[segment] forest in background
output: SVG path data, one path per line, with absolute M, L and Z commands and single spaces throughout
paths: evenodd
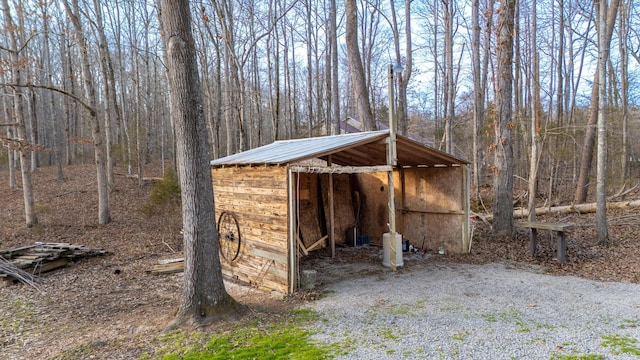
M 264 1 L 202 0 L 191 4 L 204 107 L 213 159 L 283 139 L 334 134 L 346 118 L 359 118 L 363 130 L 373 130 L 388 122 L 388 64 L 401 63 L 404 68 L 396 79 L 398 131 L 472 161 L 474 193 L 493 182 L 498 66 L 497 57 L 500 1 L 478 1 L 286 0 Z M 9 187 L 16 188 L 20 156 L 31 172 L 44 165 L 56 165 L 63 179 L 63 165 L 96 161 L 102 200 L 113 181 L 113 165 L 122 164 L 142 181 L 145 162 L 174 159 L 174 135 L 170 117 L 165 57 L 160 35 L 159 6 L 154 1 L 96 0 L 2 0 L 3 16 L 0 37 L 0 120 L 3 146 L 0 161 L 9 168 Z M 586 136 L 593 110 L 599 38 L 600 1 L 515 1 L 512 74 L 513 80 L 511 128 L 513 143 L 515 189 L 526 190 L 532 162 L 537 164 L 538 194 L 546 205 L 573 200 L 585 154 L 594 152 Z M 638 120 L 640 60 L 639 5 L 629 0 L 612 0 L 608 7 L 617 9 L 610 23 L 610 55 L 606 64 L 606 98 L 607 168 L 609 192 L 614 192 L 639 175 Z M 362 70 L 354 71 L 348 47 L 355 42 Z M 370 118 L 358 107 L 363 93 L 369 102 Z M 101 211 L 100 222 L 108 222 L 108 208 Z M 530 155 L 533 142 L 540 144 L 537 156 Z M 356 15 L 356 26 L 349 28 L 348 15 Z M 587 184 L 593 183 L 593 171 L 588 171 Z

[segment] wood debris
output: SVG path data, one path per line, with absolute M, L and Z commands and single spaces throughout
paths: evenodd
M 82 245 L 75 245 L 67 243 L 55 243 L 37 242 L 32 245 L 0 250 L 0 257 L 3 260 L 0 269 L 0 279 L 13 282 L 18 281 L 26 283 L 35 283 L 35 277 L 41 273 L 53 270 L 64 266 L 72 260 L 85 257 L 97 256 L 107 254 L 106 250 L 99 248 L 88 248 Z
M 0 256 L 0 274 L 7 278 L 13 279 L 29 285 L 39 290 L 39 283 L 41 283 L 41 280 L 30 273 L 23 270 L 17 267 L 12 263 Z
M 145 271 L 148 273 L 153 275 L 157 275 L 177 273 L 184 271 L 184 258 L 179 258 L 175 259 L 159 260 L 157 264 L 152 267 L 152 269 Z

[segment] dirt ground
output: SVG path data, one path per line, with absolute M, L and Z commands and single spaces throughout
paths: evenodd
M 133 359 L 160 346 L 156 339 L 172 318 L 179 303 L 182 274 L 154 276 L 145 272 L 160 260 L 181 257 L 181 217 L 178 211 L 147 217 L 140 210 L 150 195 L 151 183 L 139 187 L 135 179 L 126 177 L 124 168 L 116 168 L 116 185 L 110 197 L 112 222 L 107 225 L 97 225 L 97 199 L 95 169 L 91 164 L 65 167 L 65 181 L 57 181 L 54 168 L 40 168 L 33 176 L 37 212 L 39 224 L 31 228 L 25 227 L 22 191 L 8 189 L 8 171 L 0 168 L 0 182 L 6 184 L 0 194 L 0 250 L 38 242 L 65 242 L 109 250 L 109 255 L 82 259 L 62 268 L 41 275 L 44 280 L 40 291 L 24 284 L 11 284 L 0 288 L 0 351 L 8 359 L 90 358 Z M 570 274 L 596 280 L 640 283 L 640 209 L 609 212 L 610 245 L 595 244 L 594 214 L 545 216 L 544 220 L 570 222 L 580 225 L 568 237 L 567 264 L 560 264 L 555 258 L 555 239 L 540 231 L 538 256 L 532 259 L 528 254 L 528 236 L 521 231 L 515 240 L 491 238 L 489 224 L 477 222 L 470 255 L 431 256 L 432 261 L 478 263 L 505 261 L 554 274 Z M 239 301 L 249 306 L 253 317 L 275 316 L 317 296 L 317 292 L 300 292 L 296 296 L 279 299 L 246 287 L 229 285 L 229 292 Z M 379 261 L 369 253 L 349 251 L 349 255 L 329 262 L 336 269 L 357 262 Z M 318 252 L 303 261 L 303 265 L 326 260 L 326 254 Z M 158 165 L 147 168 L 144 176 L 155 177 L 162 175 Z M 640 194 L 636 192 L 626 195 L 628 199 L 640 198 Z

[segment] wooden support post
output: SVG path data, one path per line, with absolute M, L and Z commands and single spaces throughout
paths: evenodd
M 557 247 L 557 255 L 560 261 L 563 263 L 566 261 L 566 239 L 565 232 L 563 231 L 557 231 L 558 240 Z
M 333 177 L 333 173 L 329 172 L 329 195 L 330 229 L 330 237 L 331 257 L 335 258 L 336 254 L 335 249 L 335 235 L 334 200 Z M 332 163 L 332 158 L 329 154 L 327 162 L 328 167 L 331 167 Z

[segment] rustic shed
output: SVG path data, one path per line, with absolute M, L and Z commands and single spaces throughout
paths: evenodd
M 397 166 L 388 166 L 387 156 L 391 141 L 389 130 L 280 141 L 233 155 L 211 161 L 215 206 L 221 236 L 223 275 L 268 290 L 286 294 L 294 292 L 298 286 L 298 258 L 324 246 L 350 245 L 360 239 L 368 239 L 371 245 L 382 244 L 382 234 L 388 231 L 389 214 L 388 173 L 393 172 L 397 232 L 414 244 L 419 243 L 429 250 L 443 247 L 447 252 L 460 253 L 468 252 L 470 240 L 469 215 L 469 173 L 467 161 L 401 136 L 396 137 Z

